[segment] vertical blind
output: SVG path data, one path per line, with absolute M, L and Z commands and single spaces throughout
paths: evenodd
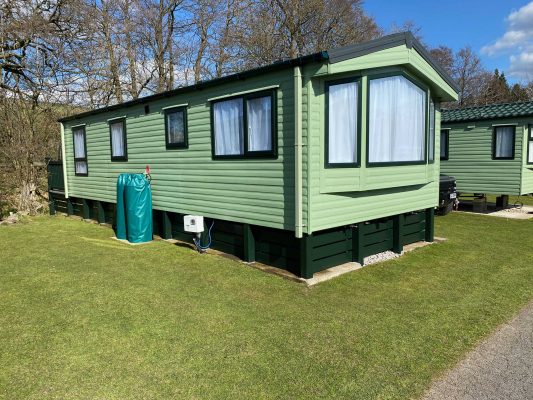
M 268 151 L 272 149 L 272 124 L 272 111 L 271 96 L 266 97 L 255 98 L 247 100 L 248 149 L 248 151 Z
M 356 82 L 349 83 L 339 84 L 329 86 L 328 108 L 328 159 L 329 163 L 357 163 L 357 95 L 358 87 Z
M 168 139 L 168 143 L 182 143 L 185 141 L 184 128 L 184 118 L 183 111 L 176 111 L 167 114 Z
M 435 107 L 434 103 L 431 99 L 430 101 L 429 116 L 429 138 L 428 149 L 429 153 L 428 156 L 429 161 L 434 161 L 435 151 Z
M 370 82 L 369 123 L 369 152 L 368 157 L 370 162 L 378 163 L 383 162 L 424 161 L 425 144 L 426 92 L 402 76 L 394 76 L 385 78 L 373 79 Z
M 111 124 L 111 131 L 112 153 L 112 157 L 121 157 L 125 155 L 124 139 L 123 130 L 123 122 L 119 121 Z
M 496 133 L 495 154 L 495 158 L 513 158 L 514 132 L 514 127 L 510 126 L 506 126 L 504 127 L 496 127 Z
M 215 155 L 236 155 L 243 154 L 244 149 L 243 130 L 243 98 L 236 99 L 218 102 L 213 104 L 215 147 Z

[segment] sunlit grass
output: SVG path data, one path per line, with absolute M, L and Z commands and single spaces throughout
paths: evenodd
M 403 399 L 420 395 L 434 377 L 442 373 L 498 325 L 508 319 L 533 297 L 533 221 L 515 221 L 476 215 L 454 214 L 437 219 L 436 235 L 447 237 L 449 241 L 421 248 L 398 259 L 383 264 L 366 267 L 310 289 L 219 256 L 200 255 L 187 248 L 160 241 L 141 246 L 130 246 L 113 240 L 111 229 L 60 216 L 35 218 L 24 224 L 0 227 L 0 399 L 249 399 L 380 398 Z

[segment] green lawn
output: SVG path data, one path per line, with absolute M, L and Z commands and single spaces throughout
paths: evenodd
M 455 363 L 463 354 L 533 298 L 533 221 L 515 221 L 478 215 L 454 214 L 437 219 L 437 234 L 450 240 L 420 249 L 391 262 L 367 267 L 311 288 L 273 276 L 219 256 L 195 254 L 192 250 L 160 241 L 134 247 L 111 240 L 113 230 L 67 217 L 40 217 L 23 224 L 0 227 L 0 399 L 258 399 L 350 398 L 401 399 L 420 396 L 433 378 Z
M 533 206 L 533 196 L 524 196 L 526 195 L 520 196 L 510 195 L 509 198 L 509 205 L 512 206 L 517 201 L 527 206 Z M 487 194 L 487 202 L 492 203 L 496 203 L 496 199 L 499 195 Z M 460 200 L 472 200 L 471 197 L 461 197 Z M 467 196 L 472 196 L 472 194 L 463 194 Z

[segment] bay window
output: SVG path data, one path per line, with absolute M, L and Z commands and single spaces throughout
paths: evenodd
M 514 159 L 515 135 L 515 126 L 495 126 L 493 134 L 493 159 L 498 160 L 509 160 Z
M 73 137 L 74 163 L 76 176 L 87 176 L 88 174 L 87 154 L 86 147 L 86 137 L 85 126 L 77 127 L 72 129 Z
M 368 165 L 405 164 L 424 164 L 426 157 L 426 126 L 427 92 L 409 79 L 402 75 L 369 79 L 368 129 Z
M 326 127 L 327 131 L 326 148 L 326 166 L 358 166 L 359 159 L 358 158 L 358 106 L 359 108 L 358 95 L 359 89 L 357 80 L 353 80 L 330 82 L 326 83 L 326 114 L 327 122 Z
M 275 100 L 275 92 L 267 91 L 212 102 L 212 150 L 214 159 L 255 157 L 276 157 L 277 153 L 276 142 Z

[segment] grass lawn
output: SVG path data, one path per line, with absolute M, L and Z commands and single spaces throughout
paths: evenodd
M 258 399 L 350 398 L 402 399 L 419 396 L 436 376 L 455 363 L 468 350 L 533 298 L 533 221 L 519 221 L 465 214 L 453 214 L 437 219 L 437 235 L 449 238 L 447 242 L 424 247 L 391 262 L 370 266 L 309 289 L 305 287 L 218 256 L 197 254 L 190 249 L 160 241 L 134 247 L 111 240 L 113 230 L 67 217 L 41 217 L 13 226 L 0 226 L 0 399 Z
M 509 204 L 510 206 L 514 205 L 514 203 L 518 201 L 519 202 L 526 206 L 533 206 L 533 196 L 528 196 L 524 195 L 522 196 L 510 195 L 509 198 Z M 487 195 L 487 202 L 490 203 L 496 203 L 496 198 L 497 200 L 498 195 L 488 194 Z M 467 198 L 463 197 L 459 199 L 467 200 L 471 200 L 471 197 Z M 472 194 L 466 194 L 464 195 L 471 196 L 473 195 Z

